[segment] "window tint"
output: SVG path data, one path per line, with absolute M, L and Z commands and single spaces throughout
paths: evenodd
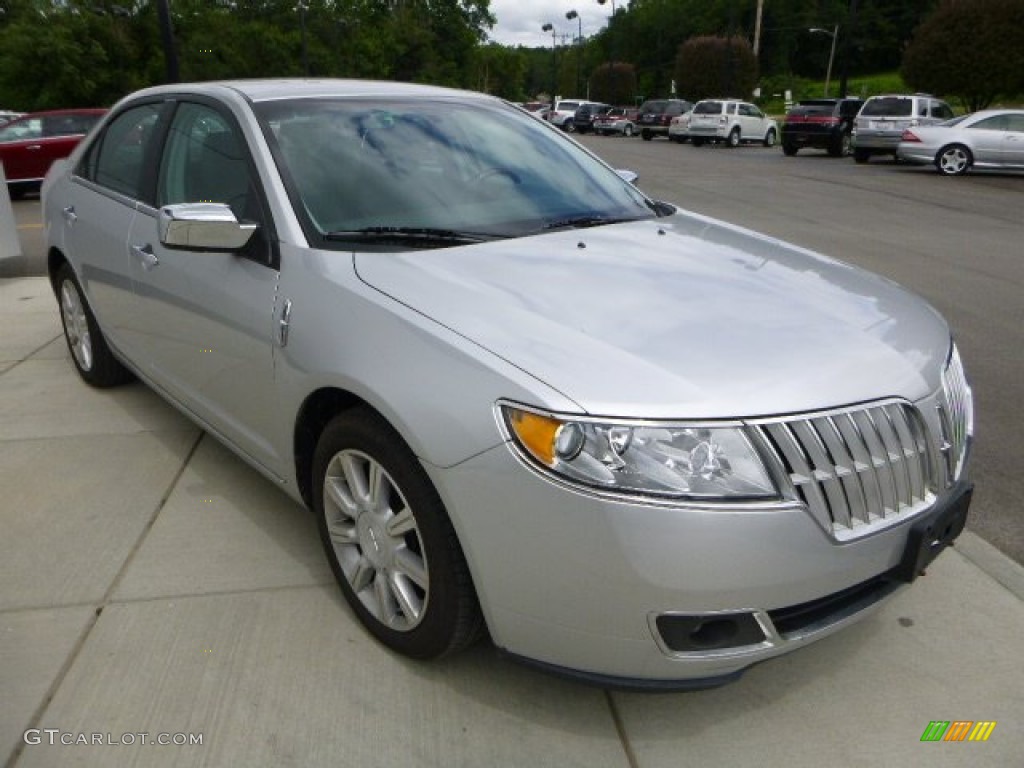
M 718 101 L 701 101 L 693 109 L 693 114 L 704 115 L 722 114 L 722 103 Z
M 29 119 L 20 120 L 13 122 L 0 129 L 0 142 L 36 139 L 42 137 L 42 120 L 39 118 L 27 118 Z
M 67 115 L 56 115 L 44 116 L 42 128 L 44 136 L 58 136 L 77 135 L 87 133 L 98 120 L 100 115 L 65 114 Z
M 234 126 L 223 116 L 211 108 L 200 104 L 182 103 L 176 111 L 165 147 L 158 180 L 157 205 L 193 202 L 214 202 L 228 204 L 238 220 L 254 218 L 253 204 L 255 200 L 245 144 Z
M 88 161 L 85 175 L 97 183 L 125 195 L 137 199 L 141 197 L 141 186 L 144 156 L 151 140 L 154 126 L 159 115 L 159 104 L 148 104 L 127 110 L 112 120 L 107 126 L 101 138 L 93 150 Z
M 974 123 L 968 127 L 969 129 L 1005 131 L 1007 127 L 1005 115 L 996 115 L 984 119 Z
M 867 100 L 861 112 L 861 116 L 874 117 L 890 116 L 895 117 L 910 117 L 913 113 L 913 99 L 906 97 L 878 97 Z
M 1014 132 L 1024 132 L 1024 114 L 1010 114 L 1005 116 L 1007 121 L 1006 130 Z
M 933 102 L 932 107 L 932 116 L 942 120 L 947 120 L 953 118 L 953 113 L 951 108 L 944 102 Z

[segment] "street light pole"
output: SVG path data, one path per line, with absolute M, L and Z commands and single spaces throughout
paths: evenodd
M 579 94 L 581 90 L 581 80 L 582 34 L 582 20 L 576 10 L 570 10 L 566 15 L 566 19 L 570 21 L 574 18 L 578 20 L 579 30 L 576 47 L 577 51 L 577 84 L 576 93 Z
M 827 70 L 826 79 L 824 89 L 824 96 L 828 98 L 832 68 L 834 59 L 839 28 L 837 23 L 831 32 L 823 28 L 811 28 L 808 32 L 815 33 L 821 33 L 831 37 L 831 47 Z
M 175 83 L 179 81 L 178 61 L 171 21 L 171 17 L 168 0 L 158 0 L 157 9 L 165 60 L 168 83 Z
M 618 95 L 616 91 L 616 81 L 617 79 L 615 67 L 615 53 L 614 38 L 611 32 L 611 20 L 609 22 L 609 54 L 610 58 L 609 67 L 609 79 L 611 94 L 609 101 L 615 102 Z M 612 8 L 612 20 L 614 19 L 616 12 L 615 0 L 610 0 Z M 597 0 L 598 4 L 603 6 L 609 1 L 607 0 Z
M 306 22 L 306 16 L 307 4 L 304 0 L 300 0 L 295 8 L 300 14 L 301 41 L 302 49 L 302 60 L 304 76 L 309 78 L 308 48 L 307 45 Z
M 556 43 L 557 33 L 552 23 L 545 23 L 542 27 L 542 31 L 551 32 L 552 36 L 552 86 L 551 91 L 552 109 L 554 108 L 557 88 L 557 74 L 556 51 Z

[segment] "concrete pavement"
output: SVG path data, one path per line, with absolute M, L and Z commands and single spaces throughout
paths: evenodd
M 757 666 L 734 685 L 699 693 L 648 695 L 601 691 L 550 677 L 502 660 L 487 644 L 440 663 L 418 663 L 394 656 L 368 637 L 346 607 L 323 559 L 312 517 L 140 384 L 101 393 L 80 382 L 68 358 L 53 297 L 44 278 L 0 279 L 0 727 L 0 762 L 15 766 L 530 766 L 1024 766 L 1024 569 L 969 532 L 920 579 L 863 623 L 793 654 Z M 988 742 L 920 742 L 929 721 L 996 721 Z M 163 733 L 171 741 L 202 739 L 202 744 L 151 744 Z

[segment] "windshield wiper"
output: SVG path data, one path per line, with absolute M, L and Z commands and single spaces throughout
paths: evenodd
M 547 223 L 542 229 L 547 230 L 570 228 L 586 228 L 640 220 L 636 217 L 614 217 L 598 215 L 579 215 L 581 216 L 570 217 Z
M 325 239 L 333 241 L 387 241 L 404 240 L 434 243 L 465 244 L 478 243 L 496 239 L 496 236 L 449 229 L 420 227 L 374 226 L 357 229 L 332 231 L 324 234 Z

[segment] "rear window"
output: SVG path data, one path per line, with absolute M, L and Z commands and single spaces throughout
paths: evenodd
M 871 117 L 881 116 L 904 117 L 913 115 L 913 99 L 905 97 L 881 97 L 869 99 L 865 104 L 860 115 Z
M 803 116 L 807 117 L 814 116 L 833 116 L 834 105 L 829 105 L 799 105 L 792 108 L 788 114 L 794 116 Z
M 640 109 L 640 114 L 662 114 L 666 109 L 668 102 L 664 100 L 658 100 L 656 101 L 648 101 L 643 104 Z
M 718 114 L 722 113 L 723 109 L 723 104 L 719 101 L 701 101 L 693 109 L 693 114 L 701 114 L 705 115 Z

